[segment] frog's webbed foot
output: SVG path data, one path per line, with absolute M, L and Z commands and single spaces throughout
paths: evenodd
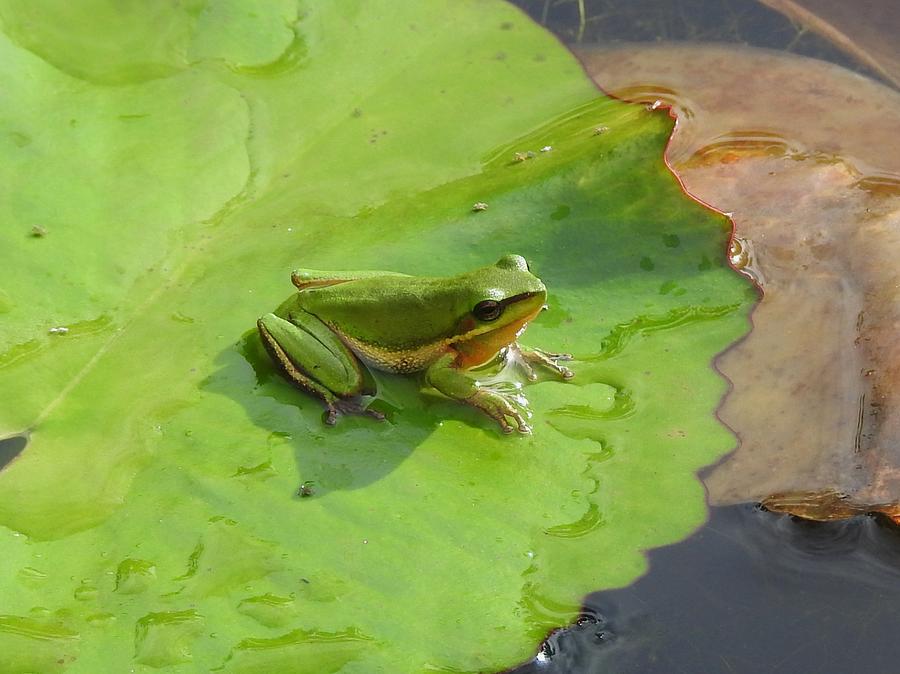
M 514 362 L 525 371 L 527 378 L 532 381 L 538 378 L 535 367 L 540 367 L 548 369 L 554 372 L 564 379 L 570 379 L 574 376 L 574 372 L 568 368 L 560 364 L 560 361 L 569 361 L 573 358 L 571 354 L 550 352 L 539 349 L 530 349 L 524 348 L 515 343 L 508 348 Z
M 336 424 L 338 414 L 348 415 L 353 414 L 372 417 L 380 421 L 385 420 L 385 415 L 378 411 L 363 406 L 358 400 L 338 398 L 332 401 L 326 401 L 326 410 L 325 423 L 332 426 Z
M 475 407 L 497 421 L 504 433 L 510 433 L 516 430 L 524 434 L 530 433 L 532 429 L 527 423 L 519 407 L 525 401 L 519 402 L 519 396 L 493 388 L 484 387 L 478 390 L 471 396 L 464 400 L 465 403 Z M 515 423 L 514 427 L 507 418 L 512 418 Z

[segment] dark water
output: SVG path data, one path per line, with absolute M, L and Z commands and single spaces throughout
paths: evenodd
M 551 635 L 537 660 L 512 671 L 516 674 L 635 674 L 708 673 L 751 674 L 844 673 L 889 674 L 900 670 L 900 528 L 874 517 L 857 517 L 843 522 L 815 523 L 766 512 L 751 505 L 712 508 L 710 521 L 686 541 L 649 552 L 650 572 L 627 588 L 595 593 L 587 597 L 582 623 Z
M 536 21 L 558 35 L 564 43 L 585 45 L 593 43 L 611 46 L 618 42 L 642 42 L 681 41 L 700 43 L 731 43 L 789 52 L 834 63 L 879 80 L 879 75 L 853 59 L 831 42 L 755 0 L 511 0 Z

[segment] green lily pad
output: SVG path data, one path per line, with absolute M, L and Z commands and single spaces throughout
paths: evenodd
M 642 550 L 680 539 L 703 520 L 706 506 L 695 471 L 732 448 L 733 438 L 712 414 L 726 384 L 709 366 L 712 357 L 747 330 L 748 285 L 723 264 L 729 223 L 685 197 L 661 157 L 673 124 L 667 114 L 599 97 L 570 55 L 514 9 L 500 2 L 262 4 L 89 2 L 81 14 L 61 0 L 0 2 L 4 205 L 0 265 L 15 272 L 1 279 L 0 436 L 28 435 L 26 449 L 0 473 L 0 670 L 14 672 L 143 670 L 257 672 L 487 671 L 528 658 L 546 631 L 573 619 L 586 591 L 629 583 L 646 568 Z M 384 268 L 416 274 L 447 275 L 490 263 L 506 252 L 523 253 L 550 289 L 550 308 L 525 333 L 525 343 L 575 353 L 575 380 L 528 385 L 535 430 L 530 437 L 503 437 L 488 419 L 400 377 L 379 376 L 379 405 L 389 419 L 344 418 L 335 429 L 323 427 L 320 405 L 278 376 L 251 328 L 290 293 L 293 266 L 342 269 Z

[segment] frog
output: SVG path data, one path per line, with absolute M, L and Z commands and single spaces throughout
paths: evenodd
M 403 375 L 423 375 L 425 383 L 445 396 L 476 409 L 493 419 L 504 433 L 532 433 L 525 416 L 525 401 L 517 386 L 505 387 L 481 383 L 471 370 L 501 359 L 518 364 L 531 382 L 539 378 L 536 370 L 544 370 L 563 380 L 571 379 L 574 373 L 562 363 L 572 360 L 572 355 L 519 346 L 518 339 L 527 326 L 546 307 L 547 289 L 522 256 L 508 253 L 493 264 L 451 277 L 422 277 L 387 271 L 333 272 L 298 268 L 290 276 L 297 291 L 274 311 L 257 319 L 259 335 L 271 358 L 292 383 L 321 400 L 325 405 L 324 422 L 333 426 L 340 414 L 362 414 L 381 420 L 385 415 L 362 404 L 361 399 L 376 394 L 376 382 L 371 370 Z

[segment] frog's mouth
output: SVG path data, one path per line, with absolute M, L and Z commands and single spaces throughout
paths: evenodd
M 506 310 L 506 307 L 522 302 L 526 302 L 538 296 L 546 296 L 545 292 L 534 291 L 530 292 L 527 292 L 512 296 L 499 301 L 498 304 Z M 543 300 L 541 304 L 537 309 L 537 313 L 544 307 Z
M 515 312 L 517 318 L 523 316 L 527 316 L 526 321 L 533 318 L 546 308 L 546 290 L 540 291 L 532 291 L 518 294 L 500 301 L 500 305 L 504 308 L 504 313 L 509 312 Z

